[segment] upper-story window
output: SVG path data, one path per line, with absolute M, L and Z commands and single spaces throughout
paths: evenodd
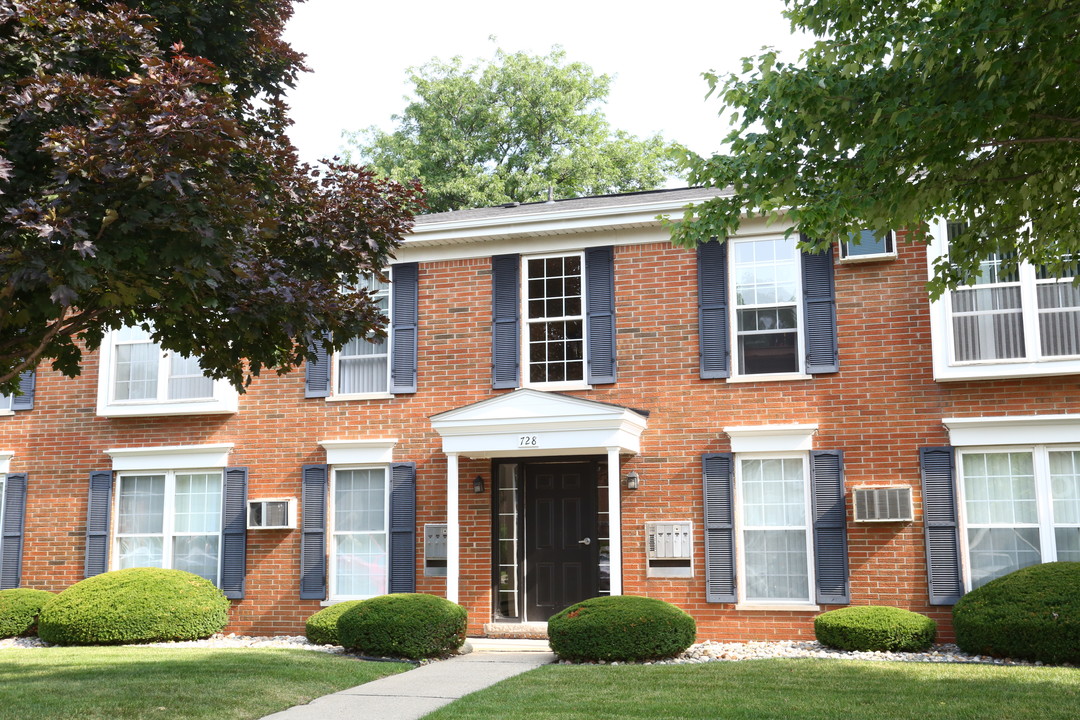
M 616 383 L 616 357 L 614 279 L 614 248 L 610 246 L 588 247 L 584 251 L 529 256 L 501 255 L 492 257 L 492 354 L 493 388 L 514 388 L 524 385 L 550 390 L 586 389 L 594 385 Z
M 417 263 L 393 264 L 388 273 L 389 283 L 369 273 L 360 279 L 361 286 L 369 291 L 378 308 L 390 321 L 385 337 L 365 336 L 352 339 L 338 352 L 330 356 L 321 345 L 314 346 L 317 361 L 307 363 L 305 373 L 305 397 L 343 400 L 384 398 L 391 394 L 415 393 L 417 389 L 419 272 Z
M 153 340 L 149 331 L 141 327 L 125 327 L 108 333 L 102 343 L 97 414 L 107 416 L 224 413 L 236 412 L 237 392 L 224 380 L 215 381 L 205 374 L 196 358 L 165 350 Z
M 1004 263 L 1008 256 L 994 252 L 980 264 L 979 274 L 970 284 L 947 292 L 933 304 L 935 377 L 942 380 L 985 377 L 1024 376 L 1080 372 L 1080 288 L 1074 285 L 1075 273 L 1057 278 L 1044 269 L 1022 261 L 1015 270 L 1006 271 Z M 938 231 L 947 240 L 931 247 L 931 260 L 947 252 L 947 243 L 966 230 L 965 222 L 948 222 Z
M 524 258 L 524 312 L 527 328 L 523 338 L 529 384 L 584 382 L 586 362 L 583 267 L 582 254 L 577 253 L 570 255 Z
M 800 308 L 799 258 L 795 237 L 759 239 L 734 239 L 730 241 L 733 267 L 733 309 L 736 334 L 735 375 L 741 375 L 802 372 L 802 355 L 800 337 Z
M 390 377 L 389 368 L 390 346 L 390 335 L 381 338 L 372 336 L 354 338 L 335 355 L 335 395 L 388 394 Z M 390 303 L 390 284 L 369 273 L 361 279 L 360 287 L 369 291 L 380 312 L 389 318 L 391 314 Z

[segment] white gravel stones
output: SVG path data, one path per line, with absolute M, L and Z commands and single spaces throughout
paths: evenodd
M 144 645 L 152 647 L 188 647 L 211 648 L 278 648 L 310 650 L 334 654 L 341 654 L 345 652 L 342 647 L 335 645 L 319 645 L 311 643 L 303 636 L 245 636 L 233 634 L 225 635 L 217 634 L 204 640 L 152 643 Z M 0 639 L 0 650 L 11 648 L 40 648 L 49 646 L 38 638 L 16 638 Z

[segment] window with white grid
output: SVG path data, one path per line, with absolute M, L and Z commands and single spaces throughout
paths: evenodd
M 331 567 L 330 588 L 332 597 L 344 599 L 368 598 L 387 593 L 388 583 L 388 473 L 386 467 L 363 468 L 335 468 L 333 472 L 332 493 Z
M 585 382 L 585 336 L 583 258 L 581 253 L 567 255 L 535 257 L 526 257 L 523 261 L 524 288 L 522 292 L 527 329 L 524 335 L 524 355 L 527 360 L 527 372 L 528 384 Z
M 973 589 L 993 579 L 1030 565 L 1054 561 L 1080 561 L 1080 447 L 1035 446 L 1027 448 L 998 448 L 965 450 L 959 453 L 959 472 L 963 514 L 965 551 L 968 586 Z
M 191 572 L 217 584 L 220 572 L 220 559 L 222 500 L 222 472 L 214 471 L 175 471 L 123 473 L 118 476 L 113 569 L 137 567 L 161 567 Z
M 812 602 L 812 528 L 810 522 L 809 478 L 805 454 L 794 453 L 781 456 L 762 457 L 738 455 L 736 466 L 736 494 L 740 538 L 739 547 L 741 566 L 740 601 L 771 603 Z
M 203 373 L 196 358 L 186 357 L 174 352 L 165 351 L 152 340 L 150 332 L 140 327 L 126 327 L 112 333 L 112 402 L 193 400 L 212 398 L 214 393 L 214 380 Z
M 800 320 L 800 260 L 795 238 L 774 237 L 758 239 L 728 239 L 731 248 L 733 308 L 736 345 L 734 374 L 743 375 L 799 372 L 803 368 L 799 334 Z
M 1044 269 L 1022 262 L 1016 270 L 1004 272 L 1001 264 L 1009 255 L 994 252 L 980 264 L 979 274 L 970 284 L 949 292 L 950 325 L 952 361 L 956 363 L 975 363 L 991 361 L 1036 361 L 1080 356 L 1080 288 L 1074 284 L 1075 271 L 1063 277 L 1055 277 Z M 967 229 L 966 222 L 951 222 L 946 225 L 948 239 L 953 240 Z
M 345 395 L 377 393 L 387 393 L 389 389 L 389 336 L 382 337 L 366 336 L 352 339 L 335 356 L 336 395 Z M 381 313 L 390 318 L 390 284 L 369 273 L 361 279 L 360 287 L 370 292 L 372 298 Z

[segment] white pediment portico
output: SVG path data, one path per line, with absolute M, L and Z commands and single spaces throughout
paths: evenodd
M 647 415 L 625 407 L 560 394 L 528 389 L 519 389 L 503 395 L 431 416 L 432 427 L 441 435 L 444 453 L 479 458 L 604 454 L 613 448 L 622 454 L 639 454 L 640 436 L 647 425 Z

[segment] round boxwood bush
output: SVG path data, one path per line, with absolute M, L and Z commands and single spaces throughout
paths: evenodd
M 313 643 L 320 644 L 341 645 L 338 635 L 338 620 L 344 612 L 364 601 L 360 600 L 351 600 L 337 603 L 321 610 L 308 618 L 305 625 L 305 633 L 308 640 Z
M 815 636 L 822 645 L 844 650 L 859 651 L 920 652 L 928 649 L 935 640 L 937 628 L 934 620 L 924 615 L 900 608 L 881 606 L 853 606 L 826 612 L 817 616 L 814 621 Z
M 462 607 L 441 597 L 416 593 L 395 593 L 376 597 L 360 602 L 344 611 L 338 619 L 338 637 L 343 647 L 371 656 L 417 659 L 446 656 L 458 650 L 464 642 L 467 622 L 467 611 Z
M 0 638 L 32 636 L 37 632 L 38 617 L 43 606 L 56 595 L 50 592 L 26 588 L 17 588 L 0 591 Z
M 675 657 L 695 642 L 696 624 L 693 618 L 678 607 L 661 600 L 637 596 L 624 595 L 597 597 L 572 605 L 551 618 L 547 624 L 550 647 L 560 658 L 573 661 L 640 661 Z
M 39 636 L 46 642 L 63 645 L 108 645 L 201 639 L 220 631 L 227 623 L 230 604 L 221 591 L 207 580 L 188 572 L 155 568 L 132 568 L 105 573 L 82 580 L 63 591 L 44 607 L 39 618 Z
M 991 581 L 963 596 L 953 608 L 953 623 L 957 645 L 966 653 L 1031 660 L 1056 664 L 1065 663 L 1080 664 L 1080 562 L 1056 562 L 1027 567 Z

